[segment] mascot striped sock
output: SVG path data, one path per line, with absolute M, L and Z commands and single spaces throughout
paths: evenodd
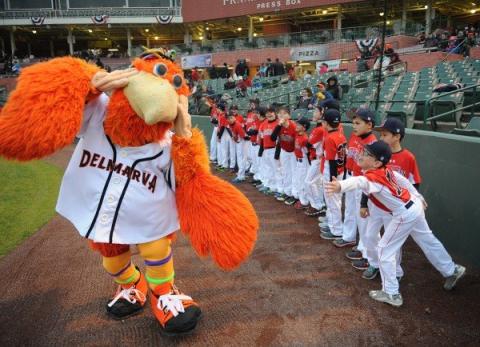
M 146 266 L 146 272 L 145 276 L 149 284 L 149 287 L 153 290 L 158 286 L 167 283 L 173 283 L 174 277 L 174 271 L 172 253 L 170 245 L 171 245 L 171 240 L 167 237 L 151 242 L 137 245 L 137 246 Z

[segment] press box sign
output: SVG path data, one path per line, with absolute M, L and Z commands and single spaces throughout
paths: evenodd
M 290 52 L 291 59 L 297 61 L 297 60 L 302 61 L 311 61 L 328 60 L 328 45 L 315 45 L 317 46 L 302 47 L 292 48 Z
M 236 6 L 246 4 L 255 4 L 257 9 L 279 9 L 291 6 L 301 5 L 303 1 L 307 0 L 276 0 L 272 1 L 258 0 L 223 0 L 223 6 Z

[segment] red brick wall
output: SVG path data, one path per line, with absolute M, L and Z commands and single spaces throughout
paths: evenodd
M 271 25 L 264 25 L 263 28 L 263 35 L 267 36 L 272 35 L 277 35 L 281 34 L 290 33 L 291 31 L 291 25 L 289 24 L 275 24 Z
M 7 91 L 8 92 L 12 91 L 15 87 L 17 82 L 17 78 L 1 78 L 0 81 L 0 86 L 5 87 L 6 87 Z
M 476 59 L 480 59 L 480 47 L 473 47 L 475 48 L 471 48 L 470 53 L 470 57 Z

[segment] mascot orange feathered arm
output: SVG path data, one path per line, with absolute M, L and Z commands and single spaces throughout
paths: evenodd
M 181 229 L 189 238 L 193 247 L 200 256 L 210 255 L 219 267 L 228 270 L 236 267 L 251 254 L 254 245 L 259 224 L 258 219 L 251 204 L 245 196 L 233 186 L 211 174 L 204 137 L 198 129 L 190 129 L 191 122 L 185 102 L 179 102 L 178 107 L 178 115 L 174 122 L 176 134 L 172 140 L 172 157 L 175 171 L 176 185 L 176 199 Z M 19 78 L 17 88 L 13 91 L 0 115 L 0 156 L 23 161 L 45 157 L 71 143 L 80 130 L 82 123 L 83 110 L 86 102 L 97 95 L 98 91 L 92 87 L 92 79 L 100 69 L 79 59 L 65 57 L 38 64 L 24 69 Z M 164 123 L 149 125 L 135 115 L 133 110 L 122 90 L 118 89 L 112 95 L 104 127 L 114 142 L 120 145 L 127 145 L 124 135 L 122 139 L 116 135 L 135 128 L 135 134 L 130 134 L 130 144 L 136 146 L 153 141 L 158 134 L 163 134 L 170 126 Z M 149 62 L 137 59 L 133 64 L 137 70 L 150 73 L 152 66 L 160 61 Z M 160 63 L 166 64 L 171 71 L 181 75 L 181 70 L 172 62 L 161 59 Z M 182 86 L 176 92 L 183 95 L 189 90 Z M 167 79 L 174 79 L 172 73 Z M 125 113 L 125 118 L 117 116 Z M 109 111 L 113 116 L 108 117 Z M 130 122 L 135 126 L 129 127 Z M 135 107 L 142 108 L 142 104 Z M 119 107 L 111 104 L 116 103 Z

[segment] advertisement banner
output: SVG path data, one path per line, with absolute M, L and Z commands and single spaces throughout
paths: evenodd
M 201 54 L 203 55 L 199 55 L 185 56 L 181 57 L 181 65 L 183 69 L 191 69 L 197 67 L 202 68 L 207 67 L 211 67 L 212 65 L 212 54 Z
M 328 71 L 336 71 L 340 69 L 341 60 L 339 58 L 338 60 L 334 60 L 320 61 L 316 63 L 316 70 L 319 71 L 322 63 L 326 63 L 328 66 Z
M 290 49 L 291 60 L 298 61 L 313 61 L 324 60 L 328 58 L 328 46 L 326 43 L 321 45 L 312 46 L 306 47 L 298 47 Z

